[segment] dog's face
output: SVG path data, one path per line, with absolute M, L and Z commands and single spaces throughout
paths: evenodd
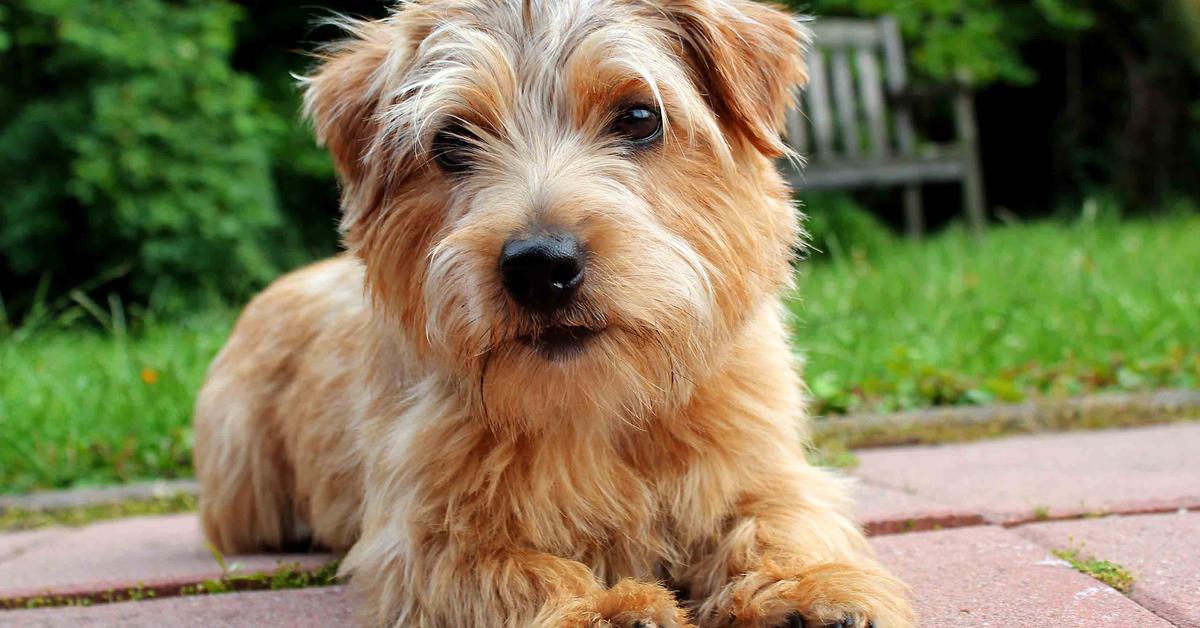
M 414 351 L 460 382 L 461 389 L 500 430 L 582 415 L 633 418 L 686 400 L 694 380 L 721 362 L 723 348 L 753 313 L 773 301 L 790 276 L 789 259 L 796 235 L 794 212 L 771 160 L 784 152 L 777 133 L 795 87 L 803 81 L 804 30 L 783 12 L 744 0 L 416 0 L 402 5 L 387 21 L 344 24 L 353 37 L 327 51 L 317 72 L 306 80 L 307 108 L 337 165 L 343 186 L 343 230 L 348 247 L 366 264 L 369 289 L 379 309 L 404 332 Z

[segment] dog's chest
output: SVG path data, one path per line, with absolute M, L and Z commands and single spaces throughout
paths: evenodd
M 437 517 L 471 538 L 501 539 L 534 550 L 583 561 L 602 578 L 653 577 L 667 563 L 678 563 L 687 552 L 688 547 L 716 527 L 729 501 L 711 480 L 706 480 L 701 466 L 654 459 L 651 452 L 620 447 L 608 442 L 579 438 L 493 444 L 474 459 L 440 467 L 445 476 L 440 485 L 455 488 L 445 493 L 444 511 Z

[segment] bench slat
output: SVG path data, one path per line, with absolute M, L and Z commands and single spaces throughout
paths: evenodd
M 871 154 L 878 159 L 885 157 L 889 152 L 887 126 L 887 113 L 885 100 L 883 95 L 882 78 L 876 54 L 872 49 L 860 48 L 856 54 L 859 83 L 859 90 L 862 95 L 870 141 Z
M 809 62 L 809 72 L 810 80 L 807 93 L 806 104 L 812 123 L 816 154 L 818 158 L 829 159 L 834 157 L 834 139 L 833 116 L 830 104 L 828 83 L 825 56 L 820 49 L 812 50 Z
M 803 98 L 802 94 L 797 100 L 796 106 L 788 111 L 786 119 L 786 136 L 788 145 L 803 156 L 809 151 L 808 124 L 803 109 L 800 104 Z
M 844 49 L 837 49 L 832 52 L 833 89 L 834 93 L 835 111 L 840 132 L 842 147 L 845 155 L 851 158 L 857 158 L 861 153 L 861 142 L 853 79 L 848 52 Z
M 888 89 L 893 96 L 902 96 L 907 88 L 907 78 L 903 44 L 898 23 L 894 17 L 887 16 L 880 19 L 880 27 L 883 37 Z M 911 114 L 907 106 L 899 106 L 895 112 L 896 138 L 900 155 L 911 155 L 915 150 L 915 142 Z

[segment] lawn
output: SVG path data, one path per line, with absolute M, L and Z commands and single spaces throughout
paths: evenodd
M 788 302 L 797 316 L 796 345 L 807 357 L 807 375 L 822 413 L 1018 400 L 1039 395 L 1072 395 L 1094 390 L 1198 386 L 1200 373 L 1200 215 L 1140 222 L 1064 224 L 1044 223 L 997 227 L 980 242 L 954 231 L 921 243 L 894 241 L 867 253 L 826 256 L 802 264 L 796 294 Z M 234 320 L 235 309 L 217 307 L 171 322 L 135 317 L 127 323 L 118 303 L 104 308 L 78 297 L 79 306 L 65 311 L 92 318 L 104 330 L 80 331 L 81 323 L 42 323 L 0 333 L 0 493 L 152 478 L 190 475 L 190 413 L 196 389 Z
M 896 239 L 865 255 L 840 255 L 801 265 L 796 292 L 789 303 L 796 316 L 795 343 L 807 359 L 807 377 L 820 413 L 903 409 L 934 405 L 1019 401 L 1038 395 L 1065 397 L 1100 389 L 1195 388 L 1200 382 L 1200 217 L 1194 214 L 1141 222 L 1036 223 L 992 229 L 981 242 L 956 231 L 921 243 Z
M 215 308 L 198 315 L 170 323 L 150 322 L 135 324 L 132 335 L 116 330 L 79 332 L 77 322 L 69 329 L 39 329 L 30 333 L 16 332 L 0 342 L 0 466 L 0 493 L 85 484 L 105 484 L 151 478 L 177 478 L 191 475 L 191 442 L 190 415 L 196 391 L 211 360 L 231 327 L 235 312 Z

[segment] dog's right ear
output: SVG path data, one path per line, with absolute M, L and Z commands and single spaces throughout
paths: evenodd
M 328 149 L 344 185 L 353 186 L 365 176 L 363 158 L 378 130 L 378 112 L 388 81 L 387 72 L 393 56 L 398 53 L 394 35 L 386 22 L 352 21 L 337 21 L 350 36 L 346 40 L 327 46 L 318 53 L 319 65 L 311 75 L 301 78 L 304 95 L 304 113 L 312 121 L 318 142 Z

